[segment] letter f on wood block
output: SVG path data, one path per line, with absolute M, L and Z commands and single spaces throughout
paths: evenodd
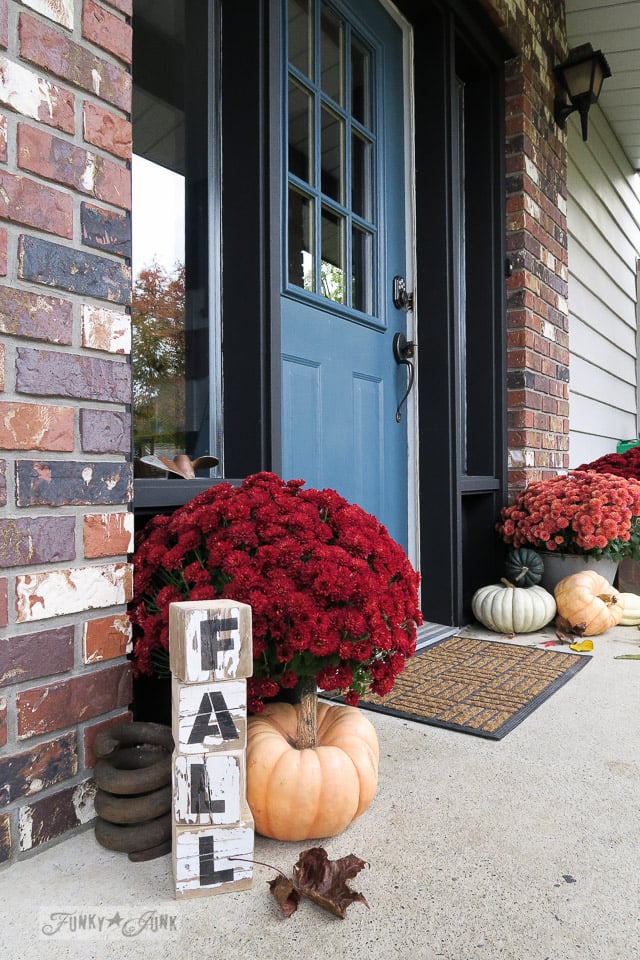
M 171 604 L 169 613 L 170 649 L 170 665 L 172 674 L 180 680 L 191 683 L 198 683 L 239 679 L 251 676 L 253 667 L 251 621 L 251 607 L 247 604 L 224 600 L 178 602 Z

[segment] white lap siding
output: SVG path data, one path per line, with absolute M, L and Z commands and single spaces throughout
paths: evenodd
M 640 178 L 632 168 L 602 112 L 596 105 L 590 112 L 587 144 L 582 141 L 580 130 L 573 117 L 569 119 L 568 152 L 569 312 L 570 380 L 570 465 L 574 467 L 615 450 L 618 441 L 638 435 L 638 333 L 637 261 L 640 256 Z

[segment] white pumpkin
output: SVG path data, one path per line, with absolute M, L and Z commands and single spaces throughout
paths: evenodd
M 636 594 L 628 592 L 621 592 L 618 596 L 618 600 L 623 606 L 623 614 L 619 624 L 623 626 L 628 625 L 640 625 L 640 597 Z
M 478 588 L 472 599 L 472 611 L 477 620 L 489 629 L 502 633 L 527 633 L 539 630 L 551 621 L 556 613 L 556 603 L 554 597 L 540 585 L 527 588 L 514 587 L 509 581 L 504 580 L 500 583 Z

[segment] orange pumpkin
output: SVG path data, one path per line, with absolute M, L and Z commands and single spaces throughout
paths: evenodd
M 296 841 L 334 836 L 368 808 L 376 792 L 379 752 L 376 732 L 369 720 L 355 707 L 329 705 L 318 701 L 316 746 L 304 749 L 296 749 L 297 711 L 293 705 L 277 702 L 266 705 L 263 713 L 249 718 L 247 738 L 247 798 L 255 823 L 256 831 L 265 836 L 280 840 Z
M 556 584 L 554 591 L 558 612 L 563 617 L 574 627 L 585 623 L 583 636 L 594 636 L 602 633 L 619 623 L 624 613 L 624 605 L 617 590 L 603 577 L 594 570 L 586 570 L 565 577 Z

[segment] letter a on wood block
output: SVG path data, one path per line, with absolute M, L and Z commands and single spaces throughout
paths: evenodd
M 226 681 L 221 683 L 201 684 L 182 683 L 174 678 L 172 682 L 173 705 L 172 709 L 174 741 L 177 753 L 185 754 L 220 753 L 246 749 L 246 702 L 246 680 Z
M 247 604 L 224 600 L 172 602 L 169 611 L 170 666 L 174 676 L 186 682 L 204 682 L 242 679 L 251 676 L 253 667 L 251 607 Z
M 253 821 L 249 818 L 248 822 L 244 821 L 233 826 L 226 826 L 203 828 L 173 826 L 173 860 L 176 897 L 184 897 L 240 891 L 251 887 L 253 874 L 252 863 L 228 859 L 233 857 L 253 859 L 254 839 Z
M 244 752 L 231 752 L 223 754 L 201 754 L 190 756 L 174 753 L 174 819 L 177 824 L 190 824 L 207 825 L 232 824 L 247 819 L 248 807 L 245 800 Z

